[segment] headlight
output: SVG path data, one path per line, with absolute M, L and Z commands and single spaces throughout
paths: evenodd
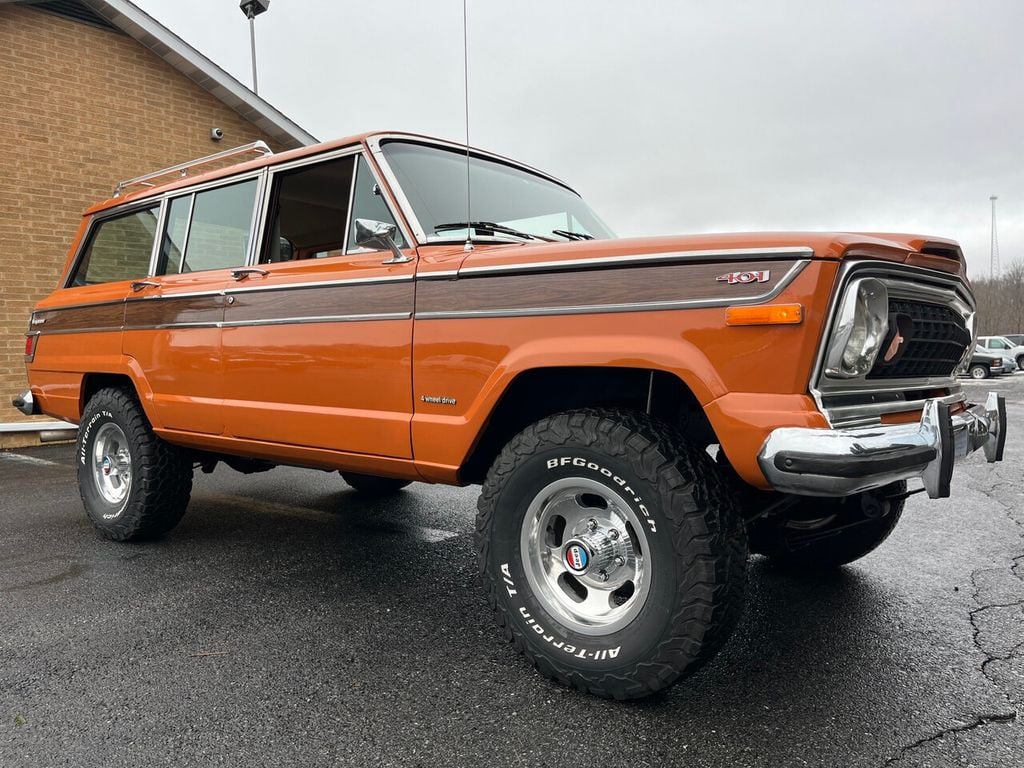
M 826 361 L 826 375 L 833 378 L 851 378 L 865 375 L 871 370 L 888 331 L 888 293 L 884 284 L 876 278 L 863 278 L 853 282 L 847 290 L 829 346 Z

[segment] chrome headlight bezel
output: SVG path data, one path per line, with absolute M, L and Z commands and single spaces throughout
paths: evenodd
M 888 332 L 889 316 L 888 289 L 881 279 L 871 277 L 864 277 L 852 281 L 847 289 L 830 338 L 825 359 L 825 376 L 834 379 L 848 379 L 865 376 L 873 367 Z

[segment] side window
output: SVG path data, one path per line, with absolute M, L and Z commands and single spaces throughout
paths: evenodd
M 184 196 L 171 201 L 160 256 L 159 275 L 221 269 L 242 266 L 245 262 L 249 247 L 257 180 L 251 179 L 246 181 Z
M 355 242 L 354 226 L 357 218 L 373 220 L 395 225 L 396 223 L 380 191 L 364 157 L 359 156 L 353 199 L 353 210 L 349 232 L 348 251 L 359 250 Z M 404 248 L 406 244 L 399 229 L 395 235 L 394 240 L 399 248 Z
M 170 200 L 164 238 L 161 249 L 160 260 L 158 267 L 158 274 L 175 274 L 181 271 L 182 256 L 185 249 L 185 241 L 194 195 L 187 196 Z
M 79 286 L 143 278 L 149 274 L 149 263 L 155 235 L 158 215 L 158 205 L 101 221 L 93 230 L 84 253 L 77 266 L 70 285 Z
M 345 236 L 353 178 L 354 156 L 347 156 L 274 174 L 273 188 L 266 235 L 260 261 L 266 263 L 337 256 L 344 254 Z

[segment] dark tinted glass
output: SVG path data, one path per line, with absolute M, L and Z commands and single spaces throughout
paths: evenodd
M 271 213 L 261 261 L 266 263 L 343 255 L 355 156 L 347 156 L 275 174 Z

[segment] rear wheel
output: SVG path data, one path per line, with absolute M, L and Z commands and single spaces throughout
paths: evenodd
M 411 481 L 390 478 L 349 472 L 339 472 L 346 483 L 356 490 L 366 495 L 383 496 L 392 494 L 409 485 Z
M 1019 355 L 1016 359 L 1017 366 L 1019 370 L 1024 370 L 1024 355 Z
M 707 662 L 727 639 L 741 611 L 745 581 L 746 551 L 744 528 L 727 490 L 708 454 L 686 443 L 676 431 L 641 414 L 611 410 L 560 413 L 526 429 L 506 446 L 489 472 L 480 497 L 476 541 L 479 565 L 491 604 L 507 637 L 541 672 L 557 681 L 597 695 L 622 699 L 641 697 L 667 687 Z
M 186 511 L 192 486 L 192 466 L 187 454 L 156 436 L 133 393 L 117 388 L 99 390 L 88 402 L 84 410 L 78 436 L 78 481 L 81 497 L 88 516 L 99 531 L 108 538 L 120 541 L 151 539 L 166 533 L 178 523 Z
M 875 491 L 867 492 L 843 499 L 803 498 L 785 510 L 783 519 L 756 520 L 748 530 L 751 552 L 765 555 L 775 564 L 795 570 L 814 571 L 834 569 L 863 557 L 878 547 L 891 533 L 900 519 L 904 505 L 903 498 L 891 499 L 905 493 L 906 485 L 900 482 Z

